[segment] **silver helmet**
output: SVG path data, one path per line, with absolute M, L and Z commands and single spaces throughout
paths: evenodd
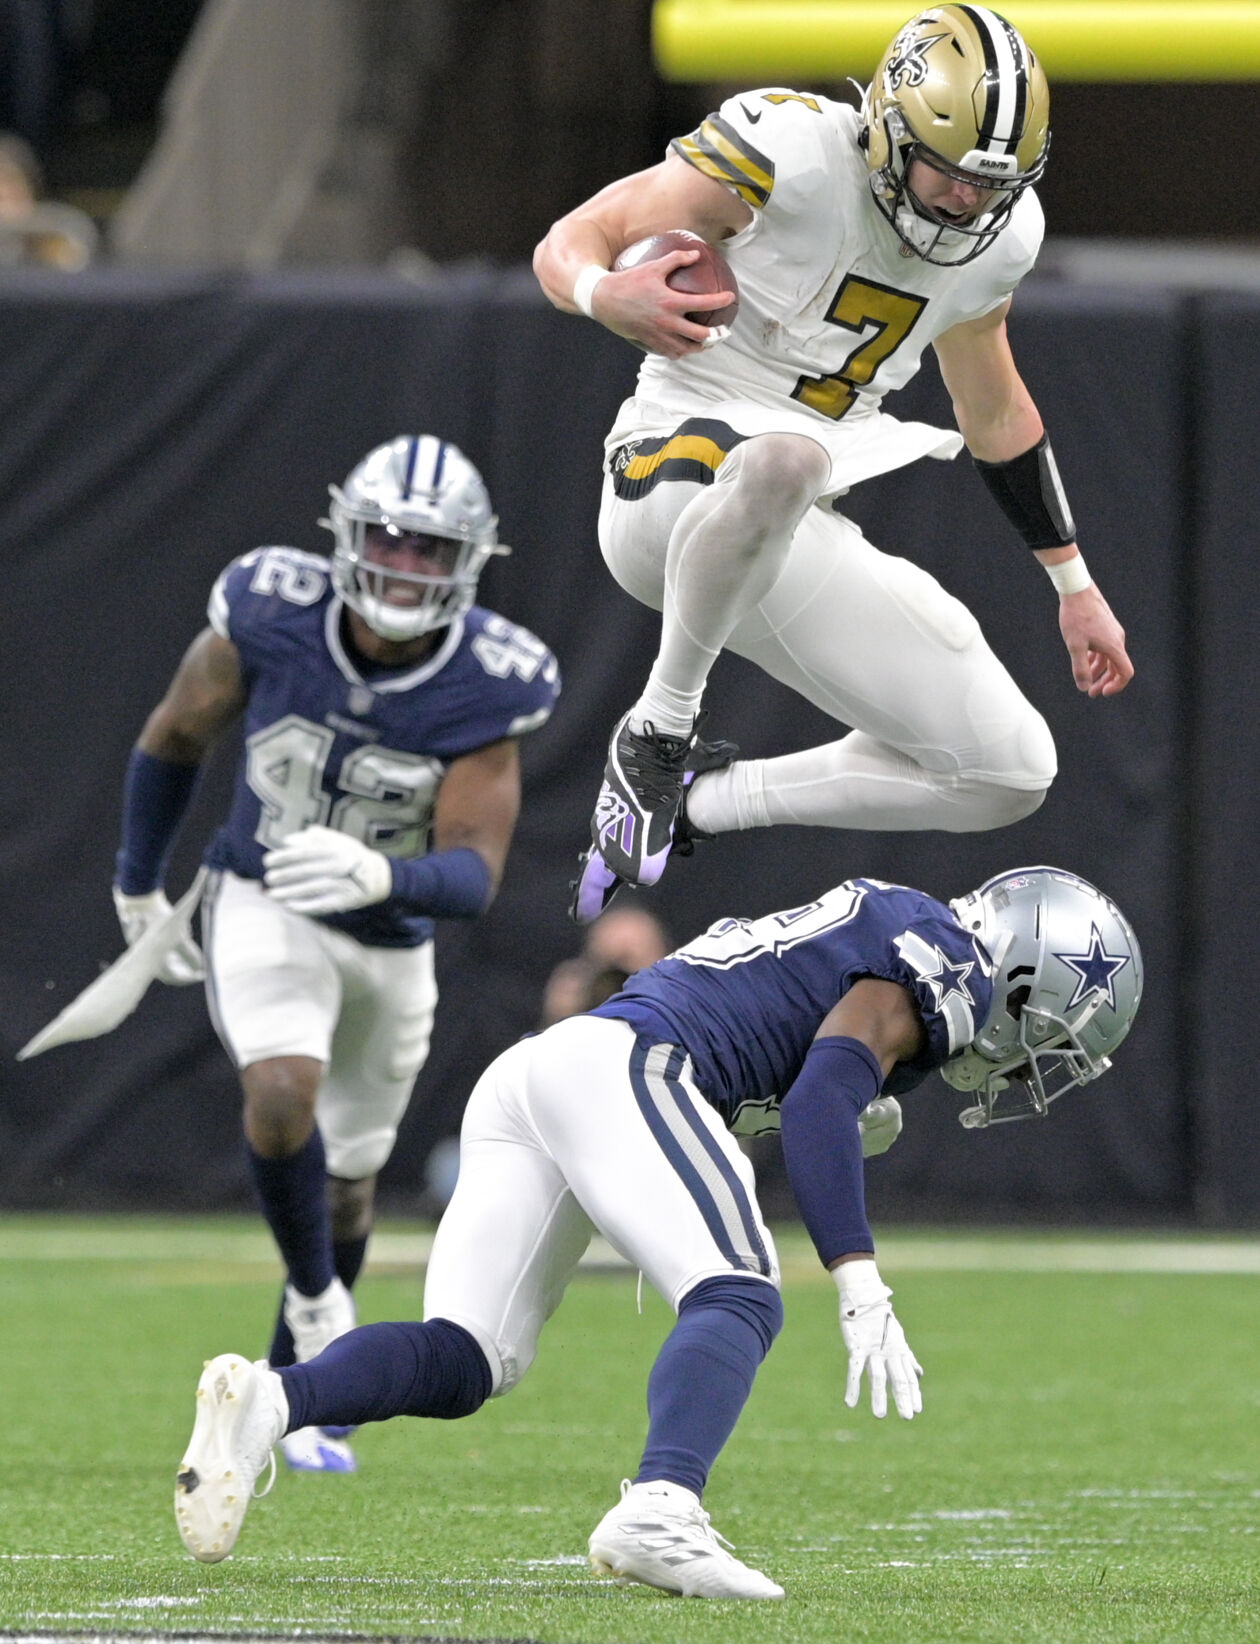
M 405 641 L 450 624 L 472 606 L 479 576 L 490 554 L 510 552 L 497 541 L 497 522 L 481 475 L 456 446 L 431 435 L 400 436 L 372 450 L 355 466 L 342 487 L 331 486 L 330 518 L 324 522 L 335 534 L 332 579 L 345 603 L 358 613 L 374 632 L 390 640 Z M 373 563 L 373 550 L 387 554 L 390 539 L 427 538 L 427 547 L 442 566 L 441 574 L 425 574 Z
M 944 1063 L 941 1076 L 956 1090 L 977 1093 L 978 1103 L 959 1114 L 968 1129 L 1044 1113 L 1052 1100 L 1108 1070 L 1111 1055 L 1128 1033 L 1140 1002 L 1143 979 L 1142 956 L 1132 928 L 1115 904 L 1085 880 L 1062 870 L 1039 865 L 1003 873 L 949 905 L 961 925 L 978 937 L 993 961 L 994 989 L 990 1010 L 971 1043 Z M 1004 1096 L 1002 1113 L 994 1112 L 999 1096 Z

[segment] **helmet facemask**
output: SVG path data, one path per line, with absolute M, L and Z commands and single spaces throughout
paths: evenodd
M 1005 227 L 1018 199 L 1034 178 L 1020 178 L 1010 183 L 956 166 L 911 136 L 899 111 L 891 108 L 884 117 L 888 136 L 888 162 L 870 177 L 874 201 L 905 247 L 922 260 L 940 266 L 962 266 L 981 254 Z M 967 220 L 955 220 L 936 213 L 911 188 L 910 167 L 915 160 L 947 178 L 969 184 L 985 195 L 979 209 Z
M 395 523 L 388 515 L 351 506 L 338 487 L 333 486 L 329 525 L 335 534 L 334 580 L 342 599 L 381 637 L 396 641 L 406 641 L 447 626 L 463 615 L 474 602 L 479 575 L 495 546 L 470 537 L 456 538 Z M 432 574 L 413 571 L 374 560 L 374 537 L 387 531 L 400 544 L 413 544 L 450 570 Z
M 1094 1057 L 1078 1036 L 1103 1001 L 1101 995 L 1093 995 L 1070 1022 L 1046 1010 L 1036 1010 L 1025 1004 L 1019 1008 L 1019 1053 L 995 1063 L 976 1048 L 975 1042 L 951 1058 L 941 1069 L 942 1076 L 955 1090 L 978 1093 L 979 1102 L 958 1114 L 964 1128 L 978 1128 L 1047 1114 L 1050 1104 L 1068 1091 L 1098 1077 L 1112 1066 L 1109 1056 Z M 995 1112 L 999 1098 L 1003 1098 L 1003 1112 Z

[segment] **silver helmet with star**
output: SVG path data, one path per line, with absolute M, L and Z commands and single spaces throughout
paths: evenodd
M 949 1084 L 978 1098 L 959 1118 L 969 1129 L 1046 1112 L 1052 1100 L 1102 1074 L 1133 1023 L 1142 994 L 1143 964 L 1134 929 L 1114 902 L 1090 883 L 1067 871 L 1038 865 L 1003 873 L 949 904 L 959 923 L 979 940 L 992 960 L 994 988 L 991 1008 L 970 1044 L 950 1058 L 940 1071 Z

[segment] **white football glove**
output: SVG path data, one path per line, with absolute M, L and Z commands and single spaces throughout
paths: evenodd
M 861 1136 L 862 1156 L 866 1158 L 879 1155 L 887 1151 L 894 1144 L 902 1129 L 902 1111 L 896 1098 L 889 1096 L 878 1098 L 870 1103 L 859 1116 L 858 1123 Z
M 840 1294 L 840 1321 L 842 1336 L 849 1355 L 845 1402 L 851 1409 L 858 1404 L 863 1368 L 869 1372 L 872 1413 L 882 1419 L 887 1412 L 887 1390 L 890 1385 L 898 1414 L 907 1421 L 923 1409 L 918 1377 L 924 1373 L 907 1343 L 904 1332 L 888 1302 L 893 1292 L 882 1283 L 873 1259 L 845 1262 L 831 1270 Z
M 172 916 L 173 908 L 164 891 L 160 889 L 145 894 L 127 895 L 115 885 L 113 892 L 115 908 L 128 947 L 132 947 L 146 931 Z M 156 974 L 156 978 L 170 985 L 183 986 L 203 981 L 205 977 L 205 963 L 200 948 L 191 934 L 185 934 L 166 956 Z
M 314 824 L 288 837 L 282 844 L 264 855 L 265 887 L 272 899 L 296 912 L 313 916 L 351 911 L 379 903 L 392 893 L 392 870 L 386 855 L 339 831 Z

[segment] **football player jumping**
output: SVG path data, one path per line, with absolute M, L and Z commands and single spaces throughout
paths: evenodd
M 369 1325 L 342 1335 L 314 1360 L 280 1369 L 228 1352 L 209 1361 L 198 1383 L 195 1428 L 176 1478 L 174 1513 L 185 1546 L 205 1563 L 228 1557 L 272 1447 L 294 1428 L 354 1424 L 402 1415 L 460 1418 L 515 1387 L 533 1362 L 540 1335 L 597 1228 L 678 1313 L 648 1379 L 649 1434 L 636 1475 L 589 1538 L 591 1562 L 621 1579 L 704 1598 L 780 1599 L 784 1589 L 728 1552 L 700 1501 L 712 1465 L 735 1426 L 782 1319 L 776 1250 L 757 1203 L 752 1170 L 735 1137 L 777 1130 L 801 1217 L 838 1288 L 841 1335 L 848 1355 L 846 1404 L 856 1406 L 865 1371 L 874 1415 L 885 1415 L 888 1395 L 906 1420 L 921 1410 L 918 1366 L 877 1268 L 864 1200 L 863 1155 L 886 1150 L 901 1129 L 898 1097 L 935 1069 L 977 1099 L 960 1116 L 968 1127 L 1044 1112 L 1059 1095 L 1104 1071 L 1136 1014 L 1142 987 L 1141 953 L 1126 919 L 1106 897 L 1076 876 L 1043 866 L 1001 875 L 947 906 L 918 891 L 857 878 L 805 906 L 755 919 L 729 918 L 631 979 L 613 999 L 510 1047 L 479 1080 L 464 1115 L 459 1181 L 436 1236 L 425 1283 L 424 1322 Z
M 985 6 L 949 3 L 912 17 L 887 50 L 858 108 L 783 88 L 733 95 L 653 168 L 615 182 L 553 225 L 535 253 L 535 273 L 557 308 L 589 315 L 649 354 L 609 436 L 600 529 L 601 551 L 619 584 L 663 615 L 660 648 L 643 692 L 615 728 L 572 911 L 581 922 L 595 917 L 622 881 L 655 884 L 674 845 L 717 832 L 785 822 L 854 828 L 976 830 L 1006 825 L 1036 810 L 1056 771 L 1051 733 L 987 645 L 974 616 L 921 569 L 877 551 L 834 505 L 853 484 L 924 457 L 952 458 L 966 441 L 981 477 L 1052 579 L 1076 685 L 1093 698 L 1122 691 L 1133 673 L 1121 628 L 1086 568 L 1043 422 L 1013 363 L 1004 325 L 1015 287 L 1034 264 L 1044 226 L 1033 187 L 1047 163 L 1049 97 L 1042 69 L 1017 30 Z M 749 659 L 852 730 L 842 739 L 781 758 L 731 762 L 737 749 L 695 741 L 705 679 L 724 646 Z M 617 272 L 611 266 L 626 245 L 668 229 L 688 229 L 722 250 L 738 283 L 739 312 L 722 344 L 686 312 L 723 306 L 731 293 L 700 297 L 671 290 L 666 277 L 698 255 L 682 251 Z M 915 374 L 931 342 L 962 434 L 889 417 L 880 402 Z
M 259 548 L 228 565 L 209 596 L 209 626 L 194 640 L 136 743 L 127 771 L 114 900 L 129 944 L 171 911 L 163 887 L 166 860 L 205 755 L 228 728 L 243 719 L 244 743 L 229 814 L 205 853 L 211 872 L 201 914 L 206 962 L 190 936 L 169 957 L 160 976 L 172 984 L 205 980 L 213 1022 L 240 1075 L 249 1166 L 258 1198 L 288 1273 L 270 1358 L 277 1366 L 311 1358 L 355 1322 L 351 1291 L 369 1240 L 376 1175 L 390 1154 L 414 1081 L 426 1058 L 436 999 L 432 941 L 435 917 L 476 918 L 494 897 L 521 803 L 518 737 L 546 722 L 559 690 L 557 661 L 537 637 L 473 603 L 479 575 L 491 554 L 504 552 L 482 477 L 455 446 L 429 435 L 396 439 L 371 451 L 332 495 L 333 560 L 287 547 Z M 355 1462 L 344 1436 L 312 1429 L 287 1436 L 283 1451 L 293 1467 L 346 1472 Z

